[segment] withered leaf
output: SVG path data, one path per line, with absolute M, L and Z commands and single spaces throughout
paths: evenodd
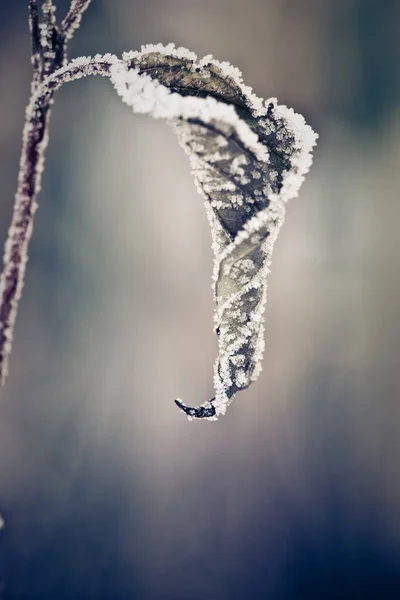
M 214 371 L 215 397 L 199 407 L 191 408 L 176 400 L 177 405 L 190 417 L 214 419 L 223 414 L 237 392 L 246 388 L 256 379 L 260 371 L 264 344 L 263 316 L 266 297 L 266 280 L 275 239 L 284 220 L 286 201 L 296 195 L 311 162 L 311 151 L 317 137 L 301 116 L 284 106 L 278 105 L 276 99 L 261 101 L 243 82 L 239 71 L 227 63 L 219 63 L 210 56 L 198 61 L 194 54 L 184 49 L 158 45 L 143 47 L 142 51 L 125 54 L 122 62 L 111 67 L 111 77 L 119 94 L 134 110 L 170 121 L 178 135 L 180 143 L 189 157 L 198 190 L 204 198 L 212 234 L 214 257 L 215 330 L 218 336 L 219 352 Z

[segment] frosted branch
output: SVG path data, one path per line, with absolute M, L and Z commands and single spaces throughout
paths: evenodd
M 8 368 L 8 357 L 11 351 L 13 331 L 19 300 L 21 295 L 28 256 L 28 245 L 32 233 L 34 213 L 37 207 L 36 199 L 40 188 L 46 148 L 48 141 L 48 127 L 53 94 L 56 87 L 53 82 L 46 86 L 42 82 L 66 62 L 66 43 L 56 24 L 55 7 L 52 0 L 43 0 L 40 13 L 37 0 L 28 0 L 29 24 L 31 36 L 33 75 L 31 87 L 31 96 L 26 112 L 17 189 L 11 225 L 9 229 L 4 252 L 4 268 L 0 280 L 0 384 L 4 383 Z
M 239 71 L 227 63 L 220 63 L 209 56 L 199 61 L 193 53 L 171 45 L 144 46 L 141 52 L 125 53 L 121 60 L 112 55 L 79 58 L 49 74 L 35 89 L 28 107 L 24 132 L 20 174 L 13 219 L 6 245 L 3 274 L 0 283 L 0 378 L 4 381 L 17 308 L 22 288 L 27 256 L 47 140 L 48 111 L 54 92 L 64 83 L 89 75 L 99 74 L 110 78 L 118 94 L 136 112 L 167 120 L 177 132 L 180 143 L 189 157 L 198 190 L 203 196 L 211 228 L 214 256 L 213 290 L 216 305 L 215 330 L 218 336 L 219 354 L 214 370 L 215 397 L 198 407 L 191 408 L 176 400 L 177 405 L 191 418 L 204 418 L 214 420 L 224 413 L 238 391 L 246 389 L 259 375 L 264 347 L 264 311 L 266 299 L 266 276 L 269 270 L 274 243 L 284 220 L 287 200 L 295 196 L 311 164 L 311 151 L 317 137 L 301 116 L 284 106 L 278 105 L 276 99 L 260 100 L 243 82 Z M 90 2 L 71 2 L 70 18 L 64 21 L 62 30 L 67 37 L 79 21 L 80 15 Z
M 71 39 L 75 30 L 79 27 L 84 11 L 87 9 L 91 2 L 91 0 L 72 0 L 69 10 L 61 25 L 61 30 L 63 34 L 67 40 Z

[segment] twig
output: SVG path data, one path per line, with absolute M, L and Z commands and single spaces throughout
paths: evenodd
M 32 234 L 34 214 L 37 208 L 37 196 L 40 189 L 46 149 L 48 141 L 48 131 L 50 112 L 54 90 L 51 85 L 44 87 L 45 93 L 40 93 L 42 82 L 63 65 L 66 59 L 66 38 L 70 39 L 79 22 L 78 17 L 89 4 L 90 0 L 83 2 L 73 1 L 69 13 L 75 14 L 74 27 L 68 30 L 68 36 L 59 33 L 55 18 L 55 8 L 51 0 L 45 0 L 42 6 L 42 21 L 40 21 L 37 0 L 30 0 L 28 6 L 32 48 L 32 61 L 34 70 L 31 88 L 32 95 L 26 111 L 26 118 L 23 133 L 23 139 L 17 189 L 12 220 L 5 246 L 4 257 L 4 269 L 0 279 L 0 386 L 4 383 L 8 368 L 8 356 L 11 350 L 13 331 L 18 305 L 23 286 L 27 260 L 28 245 Z
M 40 60 L 40 54 L 41 50 L 40 41 L 39 18 L 37 0 L 29 0 L 29 25 L 31 37 L 32 57 L 32 63 L 34 71 L 34 78 L 38 75 L 39 70 Z
M 75 30 L 79 27 L 83 13 L 87 9 L 90 4 L 91 0 L 72 0 L 69 10 L 61 25 L 61 31 L 65 38 L 67 40 L 71 39 Z

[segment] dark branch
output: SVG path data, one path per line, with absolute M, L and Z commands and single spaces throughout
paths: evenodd
M 64 37 L 68 40 L 72 38 L 74 31 L 78 28 L 83 14 L 90 4 L 92 0 L 72 0 L 68 13 L 64 19 L 61 24 L 61 31 Z
M 8 355 L 11 349 L 14 323 L 23 286 L 28 247 L 32 232 L 34 215 L 37 205 L 36 200 L 40 188 L 48 136 L 50 110 L 54 92 L 63 82 L 62 75 L 51 82 L 51 75 L 64 64 L 66 56 L 66 39 L 58 30 L 55 17 L 55 7 L 52 0 L 44 0 L 40 15 L 37 0 L 29 0 L 29 25 L 31 34 L 32 60 L 34 70 L 31 89 L 32 94 L 26 112 L 19 174 L 12 221 L 8 234 L 4 255 L 4 269 L 0 279 L 0 384 L 4 383 L 7 372 Z M 81 14 L 90 2 L 74 2 L 75 12 Z M 79 25 L 75 15 L 74 29 Z M 44 84 L 46 77 L 50 79 L 48 85 Z M 92 72 L 100 72 L 96 69 L 93 65 Z M 69 80 L 68 75 L 63 78 Z

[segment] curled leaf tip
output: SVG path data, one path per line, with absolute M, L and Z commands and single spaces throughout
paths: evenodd
M 181 410 L 187 414 L 189 418 L 206 418 L 211 419 L 216 416 L 216 409 L 213 403 L 215 397 L 206 403 L 198 407 L 189 407 L 183 404 L 179 399 L 175 399 L 176 404 Z

